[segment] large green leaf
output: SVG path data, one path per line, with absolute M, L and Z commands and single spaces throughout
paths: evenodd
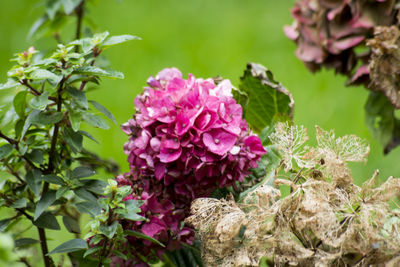
M 136 36 L 130 35 L 121 35 L 119 36 L 112 36 L 108 38 L 103 42 L 102 47 L 102 48 L 106 48 L 119 44 L 132 40 L 138 40 L 142 39 Z
M 36 205 L 36 207 L 34 215 L 34 220 L 36 220 L 49 206 L 53 204 L 56 199 L 56 192 L 52 190 L 51 190 L 42 195 L 41 199 L 39 201 Z
M 74 169 L 72 173 L 72 177 L 75 179 L 78 179 L 92 176 L 97 173 L 93 170 L 89 168 L 83 166 L 79 166 Z
M 26 99 L 27 91 L 21 91 L 14 97 L 13 104 L 15 111 L 18 115 L 21 118 L 25 117 L 26 101 Z
M 30 105 L 34 108 L 40 110 L 44 110 L 48 104 L 52 103 L 51 102 L 48 98 L 49 96 L 49 92 L 44 92 L 44 93 L 38 96 L 36 96 L 30 101 Z
M 50 212 L 44 212 L 37 220 L 33 222 L 34 225 L 41 228 L 45 228 L 53 230 L 59 230 L 61 229 L 59 224 L 57 221 L 56 217 Z
M 88 112 L 85 112 L 81 114 L 84 121 L 85 121 L 94 127 L 104 129 L 109 129 L 109 126 L 105 120 L 101 117 L 97 115 L 92 114 Z
M 35 70 L 31 73 L 30 74 L 29 78 L 33 80 L 43 80 L 45 79 L 50 81 L 50 82 L 53 86 L 58 84 L 61 81 L 62 77 L 62 76 L 57 75 L 52 72 L 49 71 L 44 69 L 38 69 L 36 70 Z
M 8 156 L 12 151 L 13 150 L 13 146 L 10 144 L 6 144 L 2 146 L 0 146 L 0 160 Z
M 94 75 L 102 77 L 114 78 L 123 79 L 124 77 L 123 73 L 113 70 L 105 70 L 95 66 L 85 66 L 75 70 L 75 73 L 80 74 L 90 75 Z
M 29 116 L 27 121 L 30 123 L 41 124 L 45 125 L 54 124 L 60 121 L 64 118 L 64 114 L 60 112 L 44 111 L 37 113 L 34 115 L 30 117 Z M 32 111 L 31 115 L 33 113 Z
M 99 228 L 99 231 L 103 234 L 109 239 L 112 239 L 114 236 L 116 232 L 118 224 L 120 224 L 116 221 L 109 225 L 101 224 Z
M 395 117 L 395 111 L 392 105 L 383 93 L 371 91 L 369 97 L 365 106 L 366 116 L 366 122 L 368 127 L 372 133 L 375 138 L 381 143 L 384 148 L 384 153 L 387 154 L 394 148 L 400 144 L 400 120 Z
M 98 110 L 102 113 L 108 118 L 115 124 L 117 124 L 116 121 L 116 120 L 112 113 L 106 108 L 97 102 L 92 100 L 89 102 Z
M 41 185 L 41 180 L 42 174 L 39 170 L 35 169 L 28 171 L 25 177 L 26 183 L 27 181 L 28 186 L 36 196 L 39 196 Z
M 87 249 L 88 247 L 87 242 L 81 239 L 77 238 L 78 239 L 73 239 L 66 242 L 60 245 L 46 255 L 49 255 L 57 253 L 67 253 L 80 250 Z
M 242 104 L 246 120 L 255 131 L 259 133 L 267 126 L 271 126 L 278 121 L 285 121 L 292 118 L 294 103 L 293 99 L 289 91 L 278 82 L 274 80 L 273 74 L 267 69 L 261 65 L 253 63 L 249 63 L 241 79 L 239 87 L 240 91 L 234 91 L 234 96 L 240 104 Z
M 69 216 L 63 216 L 63 222 L 67 230 L 72 233 L 79 234 L 81 232 L 79 224 L 77 220 Z

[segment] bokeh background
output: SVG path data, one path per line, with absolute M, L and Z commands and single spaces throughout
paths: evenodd
M 96 24 L 98 31 L 109 31 L 112 35 L 125 34 L 133 34 L 141 37 L 142 41 L 133 41 L 111 49 L 105 53 L 110 62 L 110 67 L 125 73 L 125 80 L 104 80 L 100 88 L 90 93 L 91 98 L 105 105 L 115 116 L 119 125 L 113 125 L 110 130 L 102 130 L 94 131 L 94 136 L 100 141 L 100 145 L 90 143 L 91 149 L 98 152 L 104 157 L 113 159 L 121 165 L 122 172 L 129 169 L 122 149 L 127 138 L 118 126 L 130 118 L 134 112 L 133 100 L 145 84 L 148 77 L 167 67 L 177 67 L 185 74 L 192 73 L 197 77 L 214 77 L 218 75 L 231 79 L 232 83 L 237 85 L 247 62 L 251 61 L 263 64 L 274 72 L 276 79 L 282 82 L 293 94 L 295 101 L 295 122 L 306 126 L 313 137 L 315 124 L 325 129 L 334 129 L 338 135 L 355 134 L 368 140 L 371 145 L 371 153 L 367 164 L 352 164 L 353 173 L 358 184 L 372 175 L 375 169 L 380 169 L 382 180 L 390 176 L 400 177 L 400 148 L 393 150 L 388 156 L 384 156 L 382 148 L 369 132 L 365 124 L 364 106 L 368 93 L 365 89 L 354 87 L 348 88 L 344 86 L 346 79 L 326 70 L 312 75 L 294 55 L 295 45 L 283 34 L 283 26 L 292 22 L 290 10 L 295 0 L 193 0 L 189 1 L 177 0 L 100 0 L 89 3 L 87 17 Z M 13 64 L 8 60 L 17 52 L 22 51 L 33 45 L 39 50 L 46 51 L 57 43 L 50 37 L 37 40 L 27 40 L 27 34 L 34 21 L 43 14 L 45 8 L 33 0 L 0 0 L 0 82 L 6 82 L 6 72 Z M 76 26 L 71 24 L 65 34 Z

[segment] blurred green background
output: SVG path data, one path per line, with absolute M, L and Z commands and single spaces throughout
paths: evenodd
M 125 34 L 133 34 L 141 37 L 142 41 L 133 41 L 107 51 L 106 55 L 114 69 L 124 72 L 126 78 L 122 80 L 104 80 L 100 89 L 92 92 L 90 96 L 107 107 L 116 117 L 118 124 L 122 124 L 132 116 L 134 108 L 133 103 L 135 97 L 141 90 L 149 75 L 154 75 L 163 68 L 175 66 L 185 74 L 191 72 L 197 77 L 214 77 L 219 75 L 230 79 L 236 86 L 247 62 L 251 61 L 263 64 L 274 72 L 276 78 L 284 84 L 293 94 L 295 101 L 295 122 L 307 126 L 310 134 L 314 135 L 314 125 L 319 125 L 325 129 L 334 129 L 338 135 L 355 134 L 368 140 L 371 145 L 371 154 L 367 164 L 352 164 L 353 172 L 358 184 L 372 175 L 375 169 L 380 169 L 382 180 L 390 176 L 400 177 L 400 147 L 394 150 L 387 156 L 383 156 L 382 147 L 372 137 L 365 124 L 364 106 L 368 93 L 364 88 L 346 88 L 344 78 L 326 70 L 312 75 L 294 55 L 296 45 L 283 34 L 283 25 L 291 23 L 290 9 L 295 1 L 259 0 L 194 0 L 190 1 L 174 0 L 104 0 L 91 2 L 88 6 L 89 12 L 87 16 L 97 25 L 98 31 L 109 31 L 112 35 Z M 28 0 L 0 0 L 0 82 L 6 82 L 6 72 L 13 64 L 8 60 L 17 52 L 22 51 L 33 45 L 39 50 L 46 51 L 57 43 L 49 37 L 38 40 L 27 40 L 27 34 L 34 21 L 44 13 L 44 7 L 37 5 L 38 1 Z M 123 150 L 123 145 L 127 139 L 119 126 L 112 126 L 110 130 L 99 130 L 94 132 L 94 136 L 100 141 L 100 145 L 90 144 L 92 150 L 98 151 L 102 156 L 116 160 L 121 166 L 123 171 L 127 171 L 128 167 Z M 75 26 L 72 23 L 67 31 L 72 31 Z

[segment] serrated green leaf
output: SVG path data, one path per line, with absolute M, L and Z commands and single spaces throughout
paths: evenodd
M 102 233 L 109 239 L 112 239 L 114 236 L 116 232 L 119 222 L 115 221 L 110 225 L 108 226 L 103 224 L 101 226 L 100 224 L 99 231 Z
M 104 48 L 106 48 L 119 44 L 132 40 L 140 40 L 141 38 L 131 35 L 121 35 L 117 36 L 112 36 L 106 39 L 103 43 L 101 47 Z
M 13 104 L 14 108 L 19 117 L 21 118 L 25 117 L 26 101 L 26 99 L 27 91 L 21 91 L 14 97 Z
M 48 99 L 49 95 L 49 91 L 48 93 L 47 91 L 42 94 L 38 96 L 33 97 L 30 102 L 30 104 L 34 109 L 43 110 L 45 109 L 47 105 L 51 103 L 51 100 Z
M 38 243 L 39 243 L 39 241 L 35 239 L 29 238 L 20 238 L 15 241 L 15 246 L 18 247 L 23 247 L 31 245 Z
M 67 90 L 68 94 L 72 97 L 77 104 L 83 108 L 86 109 L 88 108 L 88 102 L 86 96 L 84 92 L 72 87 L 68 87 Z
M 44 212 L 37 220 L 33 222 L 34 225 L 41 228 L 45 228 L 53 230 L 59 230 L 61 229 L 59 224 L 57 221 L 56 217 L 50 212 Z
M 55 124 L 59 122 L 64 118 L 64 114 L 60 112 L 48 111 L 42 111 L 30 117 L 28 116 L 27 122 L 28 120 L 30 123 L 41 124 L 46 125 Z
M 36 205 L 36 207 L 34 215 L 34 220 L 38 220 L 37 219 L 49 206 L 53 204 L 56 199 L 56 192 L 52 190 L 43 194 L 41 198 Z
M 80 227 L 78 221 L 73 218 L 69 216 L 63 216 L 63 222 L 67 230 L 72 233 L 79 234 L 81 232 Z
M 28 171 L 25 177 L 26 183 L 27 181 L 28 186 L 36 196 L 39 196 L 41 187 L 41 177 L 42 175 L 40 171 L 36 169 L 34 169 Z
M 62 77 L 62 76 L 57 75 L 47 70 L 43 69 L 37 69 L 30 73 L 29 78 L 33 80 L 49 80 L 52 85 L 54 86 L 58 84 L 61 81 Z
M 88 247 L 87 242 L 81 239 L 77 239 L 70 240 L 60 245 L 46 255 L 49 255 L 57 253 L 67 253 L 80 250 L 87 249 Z
M 62 178 L 61 178 L 54 174 L 50 174 L 48 175 L 43 175 L 41 178 L 42 181 L 45 181 L 52 184 L 65 185 L 65 184 Z M 57 195 L 56 198 L 58 198 Z
M 93 247 L 88 249 L 84 254 L 83 256 L 84 258 L 88 256 L 101 250 L 103 248 L 100 246 L 96 246 L 98 247 Z
M 75 168 L 72 173 L 72 177 L 75 179 L 78 179 L 92 176 L 96 174 L 97 173 L 93 170 L 87 167 L 82 166 L 78 166 L 80 167 Z
M 131 236 L 147 240 L 152 242 L 163 247 L 165 247 L 166 246 L 157 240 L 151 237 L 139 232 L 131 230 L 125 230 L 124 233 L 124 235 Z
M 243 107 L 246 120 L 256 132 L 261 132 L 266 127 L 274 124 L 279 121 L 285 121 L 292 118 L 294 103 L 293 99 L 289 91 L 278 82 L 274 80 L 272 73 L 267 69 L 261 65 L 253 63 L 249 63 L 241 79 L 239 87 L 241 92 L 248 96 L 247 106 Z M 238 101 L 247 102 L 239 99 Z
M 114 78 L 123 79 L 124 77 L 123 73 L 113 70 L 105 70 L 95 66 L 85 66 L 75 70 L 74 73 L 81 74 L 90 75 L 94 75 L 102 77 Z
M 2 84 L 0 84 L 0 90 L 12 88 L 17 86 L 21 84 L 17 82 L 12 79 L 8 79 L 8 81 L 6 83 Z
M 101 213 L 101 209 L 100 205 L 96 202 L 85 201 L 85 202 L 76 203 L 75 205 L 80 212 L 82 212 L 90 214 L 93 216 L 96 216 L 100 214 Z
M 92 100 L 88 101 L 98 110 L 102 113 L 108 118 L 116 125 L 117 123 L 115 118 L 111 112 L 106 108 L 97 102 Z
M 0 146 L 0 160 L 8 156 L 12 151 L 13 150 L 13 146 L 10 144 L 6 144 L 2 146 Z
M 97 115 L 92 114 L 87 112 L 82 113 L 82 115 L 83 121 L 85 121 L 94 127 L 104 129 L 109 129 L 109 125 L 107 123 L 103 118 Z

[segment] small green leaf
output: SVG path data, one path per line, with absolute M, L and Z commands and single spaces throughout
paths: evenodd
M 48 99 L 49 95 L 49 91 L 48 93 L 47 91 L 42 94 L 38 96 L 33 97 L 30 102 L 30 104 L 34 109 L 43 110 L 47 107 L 47 105 L 51 103 L 51 100 Z
M 96 198 L 93 194 L 83 188 L 79 188 L 79 189 L 74 190 L 74 193 L 79 197 L 85 200 L 91 201 L 92 202 L 96 202 L 97 199 Z
M 131 35 L 121 35 L 117 36 L 112 36 L 106 39 L 103 43 L 101 47 L 104 48 L 106 48 L 119 44 L 132 40 L 140 40 L 141 38 Z
M 246 120 L 256 132 L 261 132 L 266 126 L 273 126 L 276 122 L 288 120 L 292 118 L 294 103 L 293 99 L 289 91 L 278 82 L 274 80 L 273 74 L 267 69 L 261 65 L 253 63 L 249 63 L 241 79 L 239 87 L 241 92 L 240 96 L 234 92 L 234 95 L 241 104 L 246 104 L 243 108 Z M 248 99 L 247 101 L 243 101 L 243 95 L 247 95 Z
M 42 164 L 44 160 L 43 155 L 43 151 L 39 149 L 36 149 L 32 150 L 32 152 L 27 154 L 26 156 L 32 161 L 39 164 Z
M 45 228 L 53 230 L 59 230 L 61 229 L 59 224 L 57 221 L 56 217 L 50 212 L 44 212 L 38 219 L 33 222 L 34 225 L 41 228 Z
M 82 212 L 90 214 L 93 216 L 96 216 L 100 214 L 101 212 L 101 208 L 97 202 L 94 202 L 86 201 L 84 202 L 76 203 L 75 205 L 80 212 Z
M 67 230 L 72 233 L 79 234 L 81 232 L 80 227 L 78 221 L 73 218 L 69 216 L 63 216 L 63 222 Z
M 107 185 L 107 183 L 103 181 L 99 180 L 90 180 L 86 183 L 85 184 L 85 189 L 91 192 L 99 195 L 104 193 L 104 190 Z
M 13 104 L 14 108 L 19 117 L 21 118 L 25 117 L 26 101 L 26 99 L 27 91 L 21 91 L 14 97 Z
M 77 89 L 73 87 L 68 87 L 67 90 L 68 94 L 72 97 L 77 104 L 83 108 L 86 109 L 88 108 L 88 102 L 84 92 Z
M 96 246 L 98 247 L 94 247 L 90 248 L 85 252 L 83 257 L 85 258 L 90 255 L 101 250 L 103 248 L 100 246 Z
M 82 116 L 80 112 L 73 112 L 70 110 L 68 114 L 72 129 L 76 132 L 79 130 L 82 118 Z
M 39 196 L 41 184 L 41 177 L 42 175 L 40 171 L 36 169 L 34 169 L 27 172 L 25 179 L 28 185 L 28 186 L 36 196 Z
M 87 167 L 82 166 L 78 166 L 80 167 L 75 168 L 72 173 L 72 177 L 75 179 L 78 179 L 92 176 L 96 174 L 97 173 L 93 170 Z
M 38 243 L 39 243 L 39 241 L 31 238 L 20 238 L 15 241 L 15 246 L 18 247 L 23 247 L 31 245 Z
M 19 199 L 15 201 L 14 202 L 11 206 L 11 207 L 16 208 L 25 208 L 27 206 L 27 202 L 25 198 L 20 198 L 22 199 Z
M 91 75 L 96 75 L 101 77 L 116 78 L 120 79 L 124 79 L 124 77 L 123 73 L 113 70 L 105 70 L 95 66 L 85 66 L 75 70 L 74 73 L 80 74 Z
M 41 124 L 46 125 L 55 124 L 59 122 L 64 118 L 64 114 L 60 112 L 47 111 L 43 111 L 38 113 L 27 119 L 30 123 Z
M 109 226 L 102 224 L 99 228 L 100 232 L 104 234 L 108 239 L 112 239 L 114 236 L 116 232 L 118 224 L 120 224 L 116 221 Z
M 6 83 L 2 84 L 0 84 L 0 90 L 12 88 L 17 86 L 21 84 L 12 79 L 8 79 L 8 81 Z
M 20 138 L 21 141 L 22 139 L 25 135 L 25 134 L 31 125 L 32 124 L 31 122 L 32 118 L 36 117 L 40 112 L 42 111 L 34 109 L 36 110 L 34 110 L 30 113 L 25 121 L 25 123 L 22 130 Z
M 83 120 L 85 121 L 94 127 L 104 129 L 109 129 L 109 126 L 105 120 L 101 117 L 97 115 L 92 114 L 87 112 L 84 112 L 82 115 Z
M 47 1 L 46 8 L 46 12 L 51 21 L 52 20 L 56 17 L 55 16 L 61 5 L 60 1 L 56 0 L 51 0 L 53 1 Z
M 62 79 L 62 76 L 57 75 L 47 70 L 43 69 L 38 69 L 36 70 L 35 70 L 31 73 L 30 74 L 29 78 L 33 80 L 49 80 L 50 83 L 54 86 L 58 84 Z
M 87 249 L 88 247 L 87 242 L 81 239 L 77 239 L 70 240 L 60 245 L 46 255 L 49 255 L 57 253 L 67 253 L 80 250 Z
M 66 187 L 62 187 L 58 189 L 56 193 L 56 199 L 58 199 L 64 195 L 64 194 L 70 189 Z
M 40 178 L 42 179 L 40 180 L 45 181 L 52 184 L 65 185 L 65 184 L 63 180 L 63 179 L 54 174 L 48 174 L 50 175 L 45 175 Z M 56 198 L 58 198 L 57 195 Z
M 124 233 L 125 235 L 130 236 L 131 236 L 147 240 L 159 245 L 163 247 L 165 247 L 166 246 L 157 240 L 153 238 L 142 233 L 131 230 L 125 230 Z
M 125 260 L 129 260 L 128 259 L 127 255 L 124 254 L 119 251 L 115 250 L 112 252 L 117 256 Z
M 117 124 L 116 121 L 116 120 L 112 113 L 106 108 L 97 102 L 92 100 L 88 101 L 98 110 L 102 113 L 108 118 L 115 124 Z
M 97 143 L 99 143 L 91 134 L 85 131 L 79 131 L 81 134 L 87 137 L 93 141 Z
M 41 199 L 39 201 L 36 205 L 36 207 L 34 215 L 34 220 L 38 220 L 37 219 L 49 206 L 53 204 L 56 199 L 56 192 L 52 190 L 51 190 L 42 195 Z
M 6 144 L 2 146 L 0 146 L 0 160 L 8 156 L 12 151 L 13 150 L 13 146 L 10 144 Z
M 119 215 L 124 219 L 130 220 L 133 221 L 145 221 L 146 219 L 146 218 L 135 213 L 127 213 Z
M 4 219 L 0 220 L 0 232 L 4 232 L 9 224 L 11 223 L 12 219 L 13 218 L 6 218 L 8 219 Z
M 77 153 L 81 151 L 82 149 L 82 145 L 83 137 L 79 132 L 75 132 L 69 128 L 65 128 L 64 132 L 64 136 L 65 140 L 71 148 L 74 153 Z

